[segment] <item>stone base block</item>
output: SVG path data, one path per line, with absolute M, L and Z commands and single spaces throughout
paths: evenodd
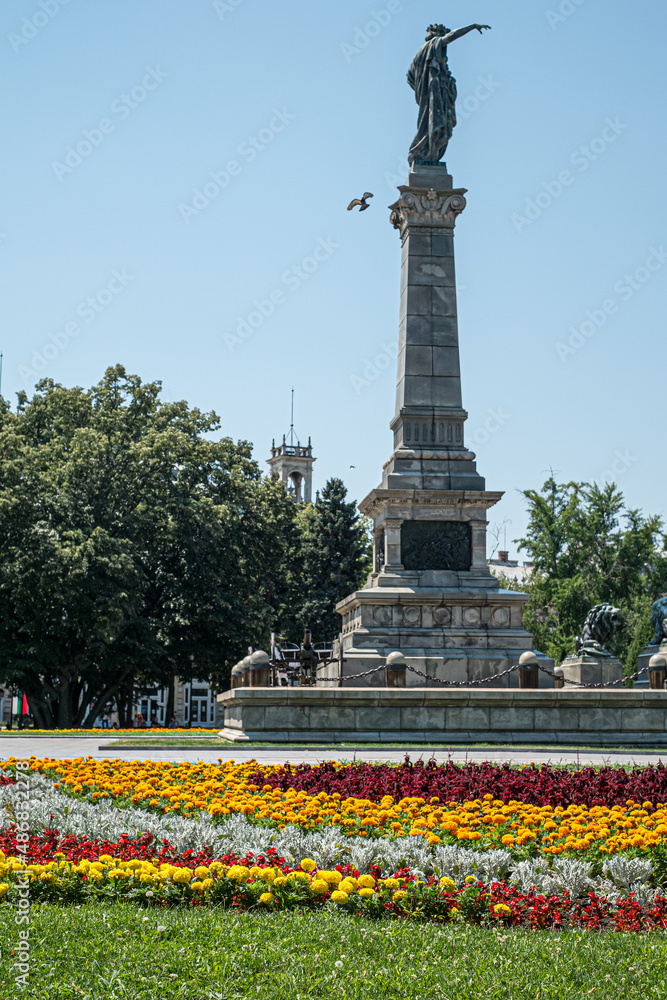
M 621 679 L 623 675 L 623 667 L 618 659 L 611 657 L 599 657 L 585 655 L 566 658 L 561 667 L 565 681 L 570 683 L 566 683 L 566 687 L 579 686 L 590 684 L 607 684 Z
M 225 712 L 225 725 L 220 735 L 233 742 L 278 742 L 353 743 L 374 742 L 433 743 L 445 746 L 481 743 L 536 744 L 557 744 L 563 746 L 588 746 L 667 747 L 667 692 L 573 688 L 558 690 L 465 690 L 346 688 L 327 690 L 315 688 L 238 688 L 217 696 Z

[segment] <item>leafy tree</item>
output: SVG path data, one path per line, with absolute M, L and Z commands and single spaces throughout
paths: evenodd
M 363 585 L 371 568 L 370 542 L 365 522 L 357 512 L 355 504 L 346 500 L 347 491 L 341 479 L 333 478 L 327 482 L 316 505 L 307 505 L 299 511 L 300 546 L 299 553 L 301 581 L 295 581 L 297 614 L 293 616 L 293 628 L 310 627 L 316 642 L 327 642 L 337 636 L 341 629 L 341 618 L 334 608 L 339 601 Z
M 537 647 L 560 661 L 574 651 L 574 639 L 581 631 L 587 612 L 598 603 L 609 602 L 620 608 L 624 618 L 624 630 L 613 639 L 609 649 L 623 661 L 628 673 L 635 671 L 637 655 L 650 636 L 650 607 L 667 582 L 667 562 L 662 521 L 658 516 L 645 517 L 640 511 L 626 507 L 623 495 L 613 483 L 602 486 L 577 483 L 557 484 L 551 476 L 540 491 L 528 490 L 523 493 L 528 504 L 529 522 L 526 537 L 517 541 L 520 548 L 530 553 L 535 564 L 535 571 L 528 587 L 530 598 L 524 613 L 525 627 L 534 634 Z
M 37 722 L 44 727 L 88 725 L 111 698 L 129 699 L 133 684 L 169 684 L 173 676 L 206 678 L 222 686 L 229 669 L 250 643 L 262 645 L 289 595 L 284 575 L 288 539 L 295 523 L 294 506 L 277 484 L 262 477 L 247 443 L 208 437 L 220 426 L 216 415 L 159 400 L 160 383 L 143 383 L 117 365 L 92 390 L 67 389 L 47 379 L 38 384 L 32 400 L 21 392 L 15 414 L 3 400 L 0 415 L 0 679 L 25 691 Z

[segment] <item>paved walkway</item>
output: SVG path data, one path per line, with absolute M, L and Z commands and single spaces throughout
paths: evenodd
M 539 763 L 566 764 L 574 763 L 589 764 L 655 764 L 662 759 L 667 761 L 667 750 L 662 754 L 653 754 L 642 751 L 584 750 L 579 753 L 555 747 L 551 750 L 499 748 L 458 748 L 433 751 L 425 748 L 357 748 L 327 749 L 279 746 L 267 748 L 226 747 L 209 750 L 200 748 L 186 749 L 153 748 L 100 750 L 100 746 L 107 742 L 103 737 L 0 737 L 0 760 L 7 760 L 10 756 L 69 759 L 82 756 L 90 756 L 96 759 L 107 759 L 185 762 L 214 762 L 220 759 L 241 762 L 253 759 L 263 764 L 314 763 L 330 760 L 353 759 L 378 762 L 401 762 L 407 751 L 413 759 L 434 757 L 438 762 L 489 761 L 519 764 Z

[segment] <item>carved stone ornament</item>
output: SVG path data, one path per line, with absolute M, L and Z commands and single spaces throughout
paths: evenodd
M 392 616 L 391 609 L 385 606 L 379 606 L 374 609 L 373 616 L 376 623 L 380 625 L 386 625 L 390 624 Z
M 419 625 L 421 622 L 421 610 L 419 607 L 409 606 L 403 609 L 403 622 L 408 625 Z
M 473 607 L 464 609 L 462 617 L 464 624 L 470 626 L 479 625 L 481 618 L 480 609 L 476 607 Z
M 497 627 L 503 627 L 509 624 L 510 614 L 507 608 L 499 607 L 501 608 L 494 608 L 492 612 L 492 624 Z
M 438 607 L 433 612 L 433 621 L 436 626 L 448 626 L 451 622 L 451 609 L 444 607 Z
M 390 206 L 391 212 L 390 220 L 393 227 L 399 230 L 404 239 L 409 228 L 415 226 L 453 229 L 457 218 L 467 206 L 463 189 L 453 192 L 421 191 L 405 187 L 400 187 L 401 194 L 397 202 Z
M 471 569 L 472 555 L 471 526 L 467 523 L 452 521 L 405 521 L 401 528 L 401 563 L 407 571 L 467 571 Z

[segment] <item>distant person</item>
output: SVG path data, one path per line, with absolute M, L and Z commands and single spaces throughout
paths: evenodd
M 147 727 L 146 720 L 145 722 L 144 718 L 141 712 L 137 712 L 134 718 L 134 728 L 142 729 Z
M 176 719 L 174 715 L 173 714 L 167 725 L 167 728 L 172 729 L 176 729 L 178 728 L 178 724 Z
M 120 728 L 119 714 L 116 709 L 109 714 L 109 722 L 110 728 L 116 729 Z

